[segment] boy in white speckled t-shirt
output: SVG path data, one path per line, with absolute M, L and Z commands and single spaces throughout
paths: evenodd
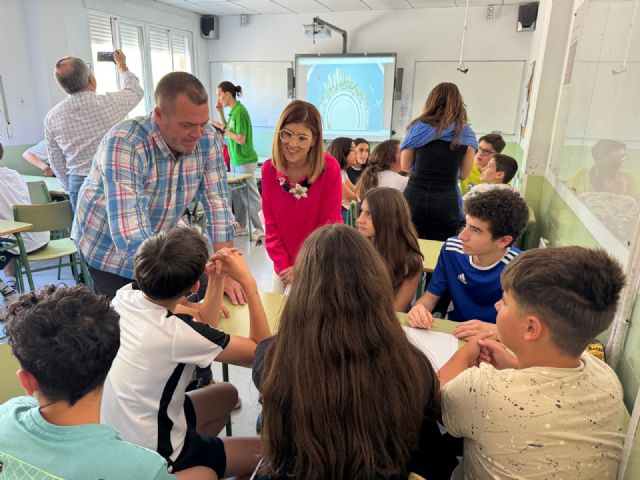
M 559 479 L 602 480 L 615 478 L 622 452 L 624 410 L 622 388 L 613 370 L 607 365 L 584 351 L 590 340 L 610 326 L 625 279 L 620 266 L 603 251 L 574 247 L 529 250 L 518 257 L 502 272 L 503 299 L 496 304 L 499 343 L 483 335 L 474 338 L 458 351 L 439 372 L 442 391 L 442 412 L 444 425 L 452 435 L 464 438 L 464 460 L 454 473 L 455 479 Z

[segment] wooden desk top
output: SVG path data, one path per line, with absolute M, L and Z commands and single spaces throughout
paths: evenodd
M 419 247 L 424 257 L 423 264 L 423 271 L 429 273 L 433 272 L 436 266 L 439 255 L 444 242 L 433 240 L 418 239 Z
M 227 175 L 227 183 L 230 184 L 234 183 L 238 183 L 252 177 L 254 175 L 250 174 L 240 174 L 228 172 Z
M 32 224 L 7 220 L 0 220 L 0 235 L 7 235 L 27 231 L 32 228 Z
M 218 328 L 229 334 L 247 337 L 249 333 L 249 310 L 247 305 L 239 306 L 233 306 L 225 295 L 224 302 L 230 312 L 230 318 L 220 320 Z M 279 319 L 284 303 L 286 296 L 269 292 L 260 292 L 260 296 L 267 316 L 272 333 L 276 333 L 278 328 Z M 458 323 L 449 320 L 435 319 L 433 331 L 448 333 L 452 333 Z M 397 315 L 401 324 L 408 327 L 405 313 L 398 313 Z
M 66 192 L 62 186 L 57 178 L 53 177 L 36 176 L 28 175 L 21 175 L 22 179 L 26 182 L 44 181 L 50 193 L 61 195 L 66 194 Z

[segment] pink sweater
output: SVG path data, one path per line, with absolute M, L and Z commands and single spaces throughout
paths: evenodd
M 267 251 L 274 264 L 275 272 L 279 273 L 286 268 L 292 266 L 303 241 L 317 228 L 327 224 L 342 223 L 341 212 L 342 184 L 340 167 L 335 158 L 325 152 L 325 169 L 308 190 L 306 198 L 296 199 L 291 193 L 285 192 L 279 181 L 280 176 L 288 180 L 285 174 L 276 170 L 269 159 L 262 165 L 262 205 L 266 229 L 266 238 L 265 243 Z

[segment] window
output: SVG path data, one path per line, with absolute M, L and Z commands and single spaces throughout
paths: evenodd
M 151 27 L 150 32 L 151 60 L 151 67 L 153 74 L 153 84 L 154 88 L 163 76 L 173 71 L 185 71 L 191 73 L 190 36 L 186 33 L 175 33 L 170 30 Z
M 143 58 L 144 54 L 144 44 L 143 27 L 123 22 L 118 23 L 120 38 L 120 47 L 125 54 L 128 68 L 137 75 L 141 82 L 143 89 L 145 85 L 144 79 L 147 77 L 145 70 Z M 129 114 L 131 116 L 140 116 L 145 115 L 148 111 L 147 104 L 145 95 Z
M 89 25 L 91 41 L 92 58 L 89 63 L 97 80 L 97 86 L 96 91 L 101 94 L 112 91 L 117 91 L 119 88 L 118 84 L 117 67 L 113 64 L 109 62 L 97 62 L 97 56 L 98 52 L 106 52 L 113 51 L 114 47 L 111 21 L 109 17 L 91 14 L 89 14 Z
M 159 80 L 165 75 L 173 71 L 184 71 L 192 73 L 192 46 L 191 33 L 147 24 L 97 13 L 89 13 L 89 26 L 91 41 L 92 57 L 91 64 L 97 80 L 97 92 L 102 93 L 119 90 L 120 82 L 116 66 L 108 62 L 97 62 L 97 52 L 112 51 L 121 47 L 127 58 L 127 64 L 130 70 L 137 75 L 146 94 L 137 106 L 130 112 L 129 116 L 145 115 L 151 111 L 153 104 L 153 92 Z

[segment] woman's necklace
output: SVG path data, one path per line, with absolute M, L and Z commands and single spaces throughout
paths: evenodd
M 305 178 L 300 182 L 292 185 L 286 177 L 280 176 L 278 179 L 280 185 L 284 190 L 284 191 L 293 195 L 297 199 L 303 198 L 307 198 L 307 192 L 311 187 L 312 183 Z

